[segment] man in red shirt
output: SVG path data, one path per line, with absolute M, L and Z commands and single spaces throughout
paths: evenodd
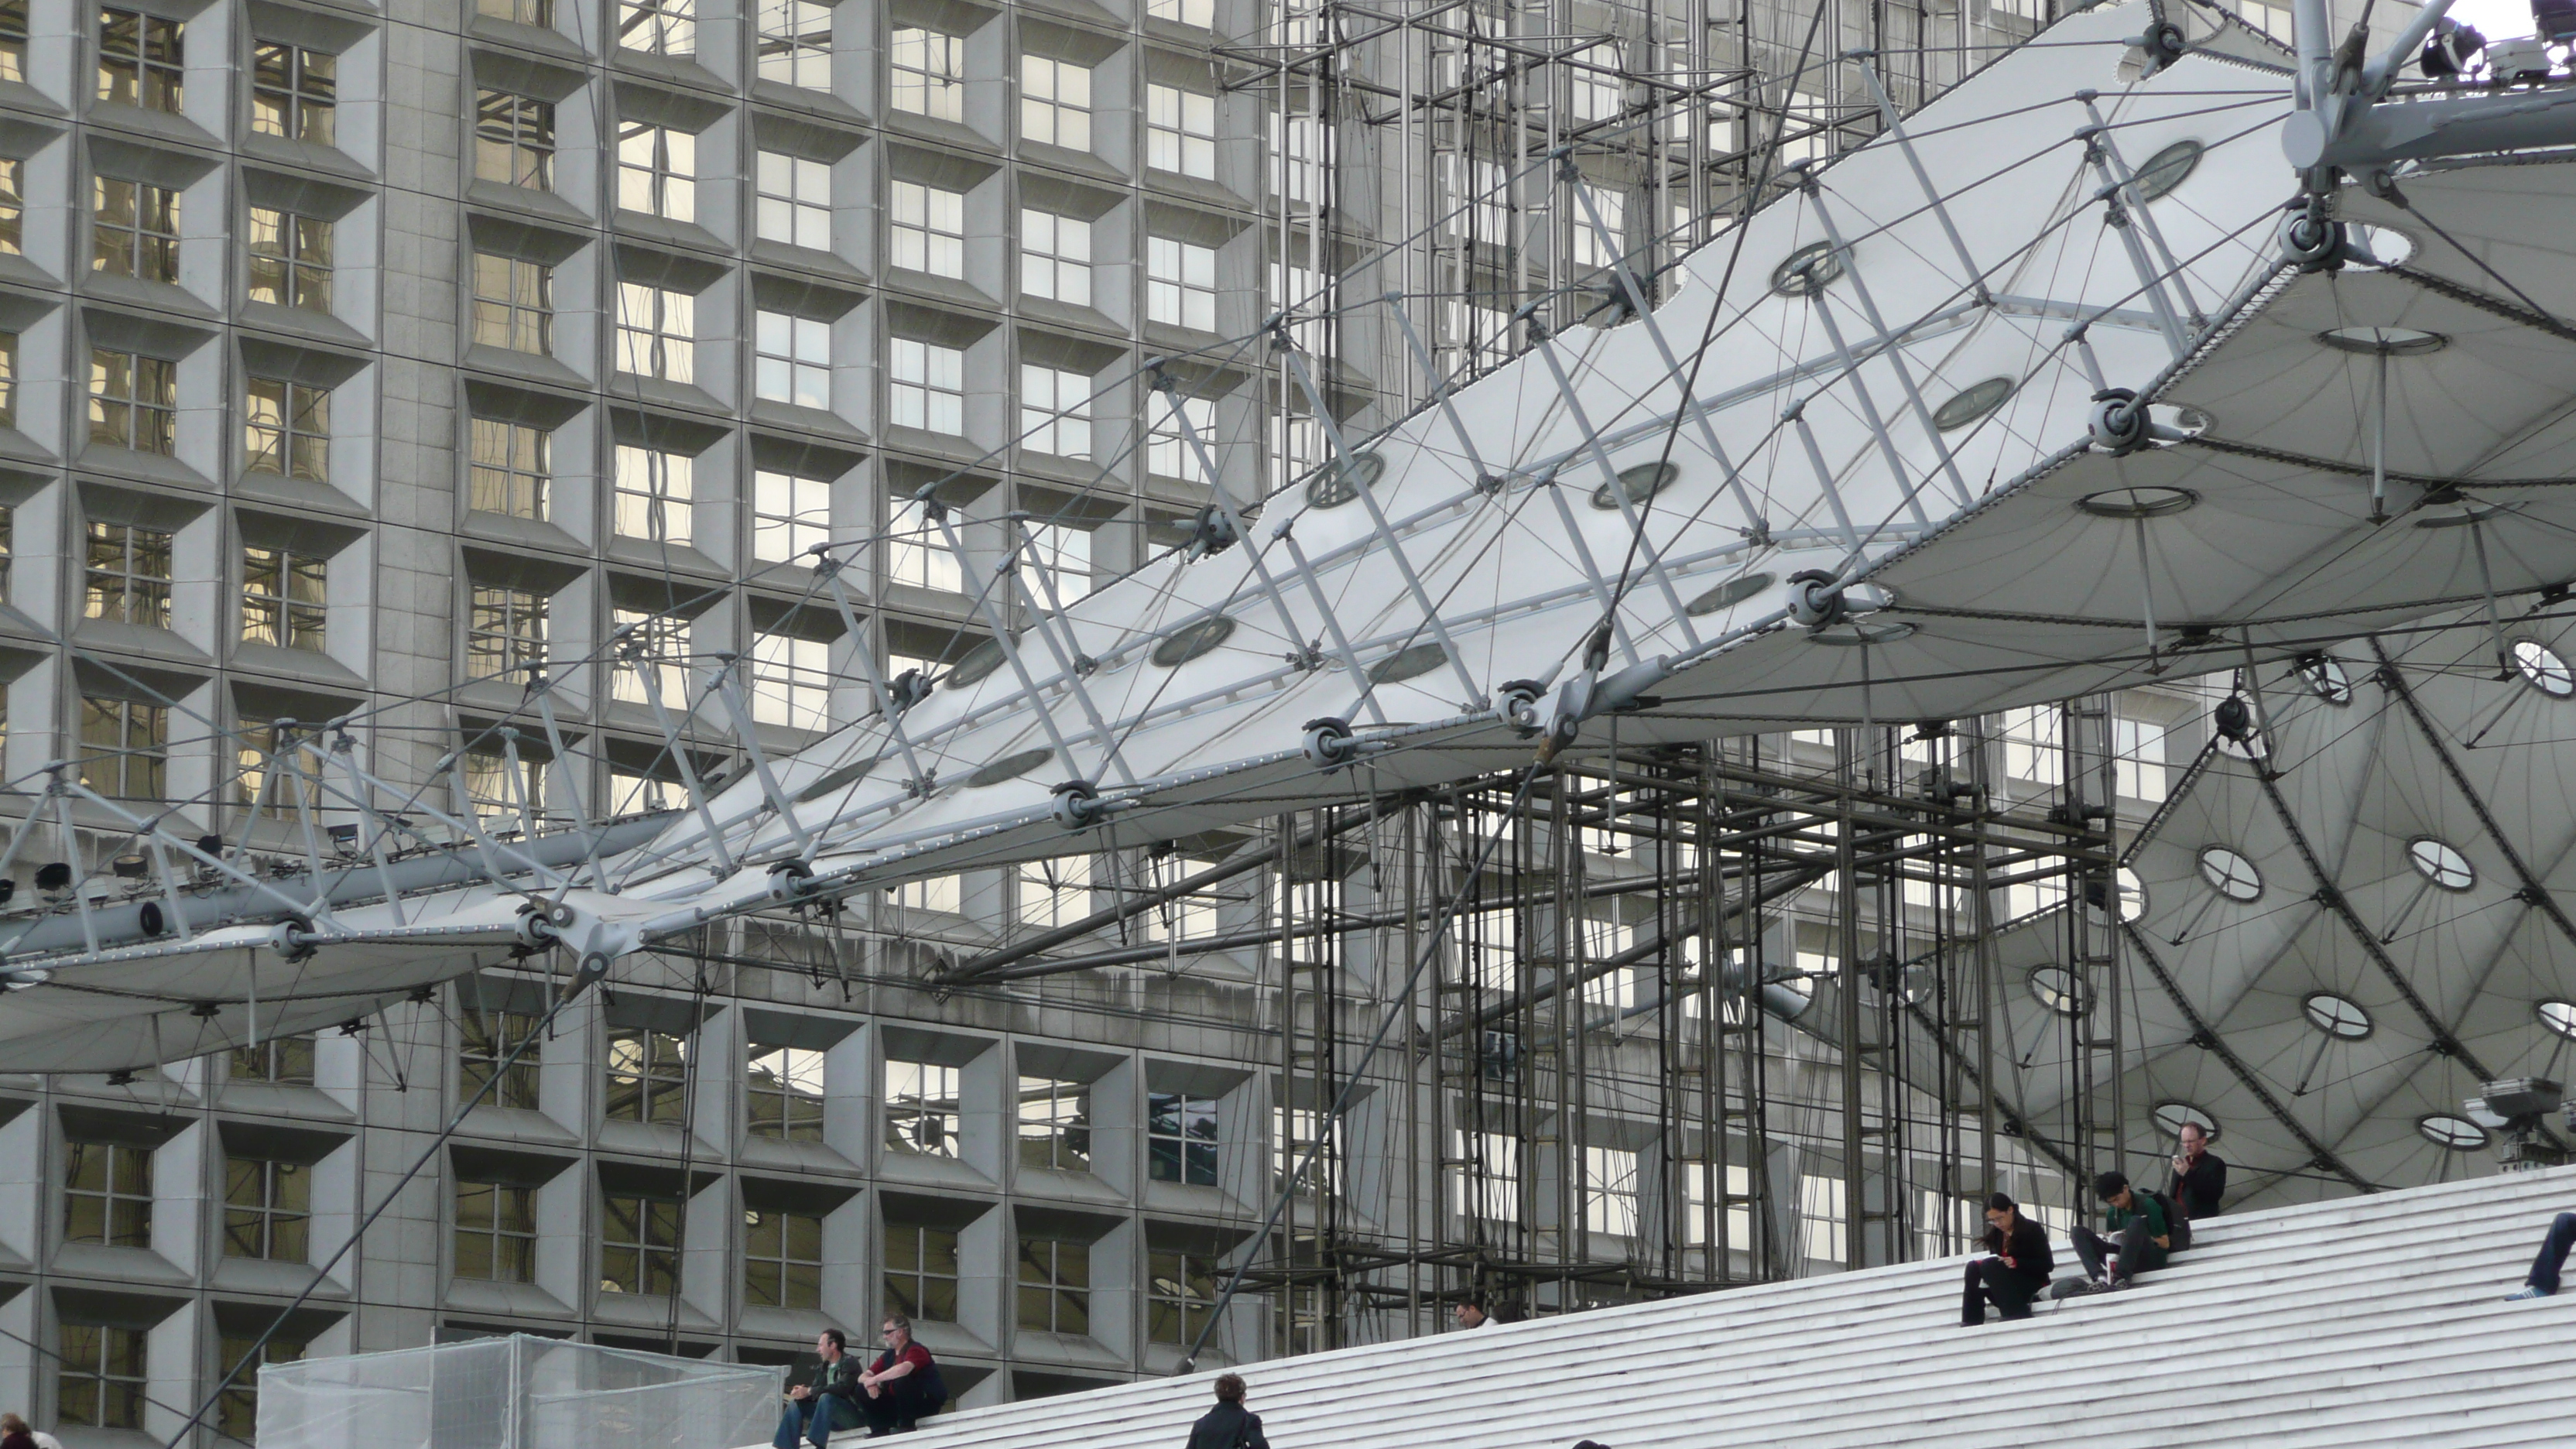
M 895 1313 L 883 1321 L 881 1334 L 885 1347 L 874 1363 L 857 1377 L 863 1395 L 857 1402 L 874 1438 L 914 1430 L 918 1420 L 940 1412 L 946 1397 L 930 1351 L 912 1338 L 910 1319 Z

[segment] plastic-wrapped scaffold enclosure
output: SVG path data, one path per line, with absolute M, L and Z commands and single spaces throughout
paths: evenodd
M 261 1368 L 258 1389 L 257 1439 L 262 1449 L 726 1449 L 767 1440 L 776 1425 L 782 1389 L 778 1368 L 724 1364 L 518 1335 L 442 1344 L 424 1348 L 316 1359 Z

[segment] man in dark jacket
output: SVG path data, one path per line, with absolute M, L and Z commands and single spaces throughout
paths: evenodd
M 821 1362 L 807 1383 L 788 1389 L 787 1402 L 773 1441 L 773 1449 L 796 1449 L 800 1438 L 809 1440 L 816 1449 L 824 1449 L 835 1430 L 855 1427 L 861 1419 L 856 1407 L 858 1364 L 845 1353 L 845 1337 L 839 1329 L 829 1329 L 818 1335 L 815 1346 Z
M 2105 1204 L 2104 1223 L 2107 1237 L 2079 1224 L 2069 1234 L 2095 1290 L 2116 1290 L 2132 1286 L 2138 1273 L 2165 1266 L 2174 1239 L 2161 1204 L 2152 1194 L 2135 1191 L 2121 1172 L 2104 1172 L 2095 1181 L 2096 1192 Z
M 2207 1137 L 2199 1124 L 2185 1121 L 2180 1130 L 2178 1151 L 2172 1160 L 2172 1176 L 2167 1195 L 2184 1220 L 2196 1222 L 2219 1215 L 2226 1179 L 2226 1164 L 2207 1151 Z
M 1218 1376 L 1214 1386 L 1217 1403 L 1194 1424 L 1186 1449 L 1269 1449 L 1260 1418 L 1243 1407 L 1246 1390 L 1245 1380 L 1231 1372 Z
M 2020 1214 L 2014 1201 L 1999 1191 L 1988 1198 L 1985 1212 L 1987 1256 L 1971 1261 L 1966 1267 L 1962 1326 L 1981 1326 L 1986 1303 L 1991 1300 L 2005 1320 L 2030 1318 L 2032 1300 L 2048 1287 L 2054 1259 L 2044 1228 Z

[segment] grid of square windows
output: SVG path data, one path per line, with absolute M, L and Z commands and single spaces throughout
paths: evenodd
M 758 153 L 755 169 L 755 232 L 759 238 L 819 250 L 829 250 L 832 241 L 831 168 L 827 163 L 782 152 L 763 150 Z
M 964 39 L 919 27 L 897 27 L 892 34 L 890 52 L 892 108 L 952 122 L 962 120 Z

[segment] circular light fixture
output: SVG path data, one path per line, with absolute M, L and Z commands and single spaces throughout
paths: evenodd
M 2576 696 L 2576 673 L 2561 656 L 2544 644 L 2528 639 L 2512 643 L 2511 655 L 2515 669 L 2527 684 L 2546 695 L 2561 699 Z
M 881 756 L 870 758 L 832 770 L 798 791 L 794 798 L 797 803 L 808 803 L 856 784 L 864 780 L 880 761 Z
M 2158 150 L 2134 175 L 2138 194 L 2142 201 L 2152 202 L 2172 192 L 2194 173 L 2205 152 L 2204 144 L 2195 140 L 2181 140 Z
M 2457 1152 L 2473 1151 L 2486 1145 L 2489 1139 L 2487 1131 L 2476 1123 L 2455 1115 L 2436 1113 L 2419 1118 L 2416 1124 L 2418 1132 L 2427 1140 L 2444 1149 Z
M 2259 898 L 2264 887 L 2259 871 L 2251 860 L 2227 847 L 2211 846 L 2199 853 L 2198 865 L 2201 876 L 2212 888 L 2227 899 L 2241 903 L 2249 903 Z
M 2536 1003 L 2535 1012 L 2542 1025 L 2553 1033 L 2576 1041 L 2576 1004 L 2564 1000 L 2548 999 Z
M 1694 617 L 1716 613 L 1761 594 L 1772 586 L 1775 576 L 1766 572 L 1756 572 L 1743 575 L 1705 591 L 1686 605 L 1685 612 Z
M 2143 485 L 2101 491 L 2079 498 L 2075 505 L 2086 513 L 2105 518 L 2134 519 L 2165 516 L 2186 511 L 2200 502 L 2199 494 L 2190 489 L 2160 485 Z
M 2449 339 L 2441 334 L 2405 327 L 2348 326 L 2328 329 L 2317 334 L 2317 340 L 2326 347 L 2344 352 L 2372 356 L 2400 356 L 2430 354 L 2446 347 Z
M 1435 642 L 1412 645 L 1380 660 L 1369 668 L 1368 676 L 1373 685 L 1386 685 L 1400 683 L 1428 674 L 1442 667 L 1447 661 L 1447 654 L 1442 645 Z
M 2303 1012 L 2310 1025 L 2326 1035 L 2343 1040 L 2358 1040 L 2368 1037 L 2374 1029 L 2374 1023 L 2365 1009 L 2347 998 L 2327 991 L 2309 994 L 2303 1004 Z
M 2319 654 L 2300 661 L 2297 666 L 2302 679 L 2312 694 L 2336 706 L 2349 705 L 2354 695 L 2348 673 L 2340 663 L 2330 656 Z
M 2454 847 L 2436 837 L 2422 836 L 2408 842 L 2408 858 L 2416 871 L 2435 886 L 2447 891 L 2462 892 L 2469 890 L 2476 882 L 2475 869 L 2469 860 Z
M 1778 295 L 1791 298 L 1805 298 L 1819 293 L 1843 274 L 1843 262 L 1828 241 L 1817 241 L 1798 248 L 1776 266 L 1770 280 L 1771 290 Z
M 2176 1099 L 2157 1104 L 2152 1111 L 2153 1119 L 2164 1135 L 2177 1138 L 2184 1124 L 2200 1127 L 2206 1141 L 2215 1143 L 2221 1135 L 2221 1129 L 2208 1112 L 2194 1105 Z
M 1808 636 L 1811 643 L 1842 647 L 1858 647 L 1890 643 L 1909 638 L 1917 632 L 1917 626 L 1907 622 L 1867 623 L 1853 622 L 1829 625 L 1810 631 Z
M 1358 499 L 1361 489 L 1372 487 L 1385 471 L 1385 461 L 1374 451 L 1355 454 L 1347 464 L 1337 463 L 1321 471 L 1307 483 L 1306 498 L 1311 509 L 1326 510 L 1340 507 Z
M 965 689 L 979 683 L 999 670 L 1008 659 L 998 639 L 988 637 L 971 648 L 950 667 L 944 682 L 950 689 Z
M 1034 747 L 990 761 L 970 774 L 966 782 L 967 788 L 984 788 L 1017 779 L 1044 764 L 1053 757 L 1053 750 L 1043 747 Z
M 1946 433 L 1966 427 L 1993 412 L 2011 396 L 2017 385 L 2013 378 L 1993 377 L 1971 385 L 1943 403 L 1932 415 L 1935 430 Z
M 1236 622 L 1229 616 L 1217 615 L 1182 626 L 1160 639 L 1149 656 L 1152 663 L 1160 667 L 1174 668 L 1207 654 L 1222 645 L 1236 629 Z
M 1643 503 L 1670 485 L 1679 475 L 1679 466 L 1668 461 L 1633 466 L 1617 472 L 1619 493 L 1631 504 Z M 1590 504 L 1597 509 L 1614 510 L 1620 508 L 1620 497 L 1614 494 L 1610 484 L 1604 483 L 1593 491 Z
M 2030 970 L 2027 979 L 2028 988 L 2035 999 L 2048 1011 L 2067 1016 L 2078 1016 L 2089 1010 L 2089 996 L 2079 979 L 2062 966 L 2044 965 Z

